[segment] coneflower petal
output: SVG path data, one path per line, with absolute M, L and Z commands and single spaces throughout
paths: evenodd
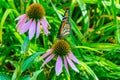
M 64 58 L 64 62 L 65 68 L 68 74 L 71 75 L 69 73 L 67 61 L 65 56 Z
M 38 20 L 36 31 L 36 38 L 38 38 L 40 33 L 40 21 Z
M 50 61 L 55 55 L 56 54 L 51 54 L 44 62 L 41 67 L 42 67 Z
M 74 71 L 79 72 L 79 71 L 71 60 L 72 59 L 70 59 L 66 56 L 68 62 L 70 66 Z
M 25 14 L 24 14 L 20 16 L 15 19 L 16 20 L 22 19 L 23 18 L 28 16 Z
M 22 34 L 26 32 L 29 28 L 32 22 L 32 19 L 30 20 L 26 23 L 19 29 L 19 33 Z
M 44 21 L 44 17 L 41 21 L 42 26 L 43 30 L 46 35 L 47 37 L 49 33 L 49 32 L 47 28 L 47 25 Z
M 19 21 L 16 26 L 17 26 L 17 31 L 19 32 L 21 27 L 24 25 L 27 19 L 27 17 L 25 17 Z
M 48 25 L 47 28 L 48 26 L 51 27 L 46 18 L 44 17 L 43 21 Z
M 25 17 L 20 20 L 18 22 L 16 26 L 18 27 L 19 26 L 22 24 L 23 24 L 23 21 L 24 23 L 27 19 L 27 17 Z
M 60 56 L 58 56 L 57 59 L 55 68 L 56 74 L 56 75 L 60 75 L 60 74 L 62 71 L 62 60 Z
M 34 19 L 30 26 L 29 31 L 29 39 L 32 39 L 34 36 L 36 28 L 36 23 Z
M 51 54 L 52 50 L 53 49 L 49 49 L 47 52 L 40 57 L 40 60 L 44 59 L 46 57 Z
M 69 58 L 73 60 L 75 62 L 79 64 L 80 63 L 78 59 L 74 56 L 72 52 L 69 52 Z

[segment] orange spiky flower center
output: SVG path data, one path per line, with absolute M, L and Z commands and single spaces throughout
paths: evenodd
M 27 9 L 27 14 L 30 19 L 37 19 L 35 20 L 39 19 L 42 19 L 45 15 L 45 11 L 42 5 L 37 3 L 34 3 L 30 5 Z
M 69 53 L 70 47 L 68 43 L 64 40 L 59 40 L 55 42 L 52 47 L 53 51 L 52 53 L 62 56 L 64 56 Z

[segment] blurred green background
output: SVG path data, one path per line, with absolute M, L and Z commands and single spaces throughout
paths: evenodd
M 120 78 L 120 16 L 120 0 L 0 0 L 0 80 L 59 80 L 99 80 L 119 80 Z M 60 76 L 56 76 L 55 74 L 54 67 L 54 61 L 47 65 L 44 69 L 40 70 L 40 67 L 43 62 L 44 61 L 38 61 L 39 58 L 41 54 L 45 53 L 46 50 L 50 48 L 53 43 L 57 40 L 57 36 L 59 28 L 61 23 L 62 17 L 66 9 L 66 8 L 70 8 L 70 16 L 71 32 L 69 36 L 64 39 L 70 44 L 72 52 L 73 52 L 75 56 L 79 59 L 81 63 L 77 67 L 80 71 L 80 73 L 75 73 L 71 68 L 70 71 L 70 76 L 68 76 L 68 74 L 63 72 Z M 49 29 L 50 33 L 47 38 L 44 34 L 40 34 L 40 38 L 36 39 L 35 38 L 30 41 L 26 38 L 28 34 L 29 33 L 27 33 L 20 35 L 17 31 L 16 27 L 17 21 L 15 21 L 15 18 L 22 14 L 26 13 L 26 8 L 31 4 L 35 2 L 40 3 L 44 8 L 46 12 L 46 17 L 48 21 L 51 26 L 51 29 Z M 23 55 L 23 51 L 25 52 Z

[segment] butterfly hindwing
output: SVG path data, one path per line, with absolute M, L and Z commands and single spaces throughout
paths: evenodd
M 57 36 L 59 39 L 64 38 L 64 37 L 69 35 L 70 34 L 71 26 L 69 20 L 69 11 L 70 13 L 69 9 L 67 9 L 62 20 L 60 28 L 58 34 L 58 36 Z

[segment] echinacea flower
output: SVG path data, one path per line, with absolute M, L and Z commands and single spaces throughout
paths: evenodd
M 69 65 L 74 71 L 79 72 L 79 71 L 74 64 L 73 61 L 78 64 L 81 63 L 79 61 L 73 54 L 70 50 L 70 47 L 68 43 L 64 40 L 60 40 L 56 41 L 53 45 L 51 49 L 50 49 L 44 54 L 40 57 L 40 60 L 46 58 L 44 62 L 41 67 L 42 67 L 49 62 L 56 56 L 57 56 L 56 64 L 55 67 L 56 75 L 60 75 L 60 74 L 62 71 L 62 67 L 63 65 L 62 60 L 64 60 L 64 65 L 67 72 L 69 75 L 68 65 L 69 63 Z
M 30 5 L 27 9 L 27 13 L 20 16 L 15 19 L 15 20 L 19 20 L 16 26 L 17 26 L 17 31 L 21 34 L 22 34 L 28 31 L 29 29 L 28 35 L 29 33 L 29 39 L 32 39 L 34 36 L 36 32 L 36 38 L 38 38 L 40 33 L 41 29 L 43 29 L 43 30 L 46 35 L 46 37 L 49 33 L 49 32 L 47 28 L 49 25 L 49 24 L 46 19 L 45 16 L 45 11 L 42 5 L 41 5 L 37 3 L 34 3 Z M 42 28 L 41 27 L 42 25 Z

